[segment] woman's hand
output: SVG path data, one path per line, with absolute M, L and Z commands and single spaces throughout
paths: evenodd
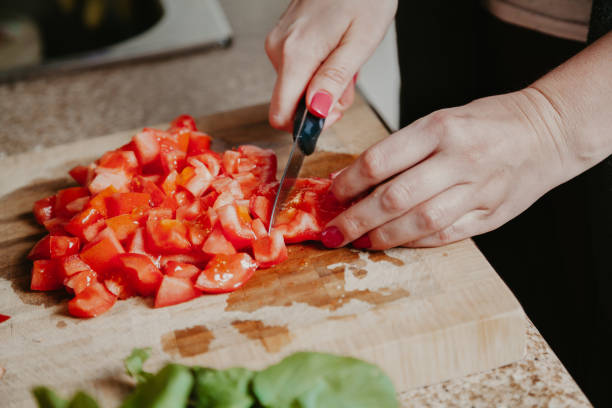
M 306 92 L 307 105 L 312 114 L 322 117 L 327 117 L 326 126 L 330 125 L 341 117 L 342 113 L 352 104 L 354 96 L 354 84 L 357 72 L 373 52 L 384 36 L 394 16 L 397 6 L 397 0 L 382 0 L 378 1 L 364 0 L 293 0 L 279 22 L 266 39 L 266 51 L 278 75 L 270 105 L 269 120 L 272 126 L 291 131 L 294 113 L 299 99 Z
M 528 88 L 523 91 L 481 99 L 464 106 L 435 112 L 400 130 L 367 150 L 352 164 L 337 175 L 332 186 L 332 192 L 340 201 L 354 198 L 377 186 L 372 192 L 329 223 L 323 234 L 323 243 L 332 248 L 354 241 L 353 245 L 360 248 L 383 249 L 402 245 L 415 247 L 438 246 L 495 229 L 523 211 L 546 192 L 579 172 L 570 158 L 562 124 L 557 112 L 543 94 L 535 88 Z

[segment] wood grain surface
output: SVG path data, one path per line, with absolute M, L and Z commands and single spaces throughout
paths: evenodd
M 208 295 L 180 305 L 153 310 L 152 299 L 135 298 L 118 302 L 108 313 L 90 320 L 78 319 L 68 316 L 66 293 L 34 293 L 28 290 L 31 264 L 24 258 L 30 248 L 45 233 L 30 214 L 33 202 L 71 184 L 66 172 L 74 164 L 85 163 L 128 140 L 134 134 L 130 131 L 6 158 L 0 164 L 0 313 L 13 316 L 0 326 L 0 366 L 6 370 L 0 381 L 0 407 L 34 406 L 28 390 L 36 384 L 49 384 L 67 394 L 79 388 L 89 390 L 107 406 L 114 406 L 130 389 L 130 382 L 123 372 L 122 359 L 135 347 L 151 346 L 154 354 L 147 366 L 154 370 L 170 360 L 222 368 L 239 365 L 259 369 L 297 350 L 317 350 L 355 356 L 380 365 L 391 377 L 399 391 L 495 367 L 520 359 L 524 354 L 526 322 L 519 303 L 470 240 L 439 248 L 417 250 L 401 248 L 380 252 L 366 252 L 345 248 L 330 251 L 317 244 L 291 245 L 289 260 L 273 268 L 261 270 L 239 291 L 222 295 Z M 341 121 L 322 134 L 317 152 L 306 160 L 301 176 L 324 176 L 350 163 L 359 152 L 388 134 L 363 99 L 359 98 Z M 267 106 L 257 106 L 201 118 L 197 125 L 215 137 L 213 148 L 219 150 L 250 142 L 277 151 L 281 170 L 290 149 L 291 136 L 267 126 Z

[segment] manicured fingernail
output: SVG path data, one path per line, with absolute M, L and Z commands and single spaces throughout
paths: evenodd
M 371 241 L 368 235 L 366 234 L 365 234 L 351 243 L 354 248 L 361 249 L 366 249 L 371 247 Z
M 331 95 L 326 92 L 321 91 L 316 93 L 313 97 L 311 101 L 309 110 L 313 114 L 319 117 L 323 118 L 327 118 L 332 103 L 332 99 Z
M 330 226 L 323 231 L 321 236 L 321 240 L 324 245 L 329 248 L 335 248 L 341 245 L 344 240 L 344 237 L 342 233 L 338 228 L 334 226 Z
M 353 78 L 353 83 L 357 83 L 356 82 L 358 78 L 359 72 L 360 71 L 356 72 Z

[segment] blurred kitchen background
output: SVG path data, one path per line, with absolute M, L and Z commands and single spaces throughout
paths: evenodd
M 275 74 L 264 53 L 264 39 L 288 4 L 289 0 L 47 0 L 0 0 L 0 125 L 11 132 L 0 130 L 0 156 L 30 149 L 32 145 L 40 147 L 168 120 L 182 112 L 199 116 L 210 113 L 268 101 L 272 90 Z M 394 26 L 360 73 L 357 85 L 389 127 L 396 130 L 399 122 L 399 83 Z M 74 129 L 92 129 L 87 135 L 71 133 L 75 119 L 79 124 Z

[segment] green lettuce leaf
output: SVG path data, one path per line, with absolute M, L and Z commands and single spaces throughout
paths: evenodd
M 55 392 L 47 387 L 41 386 L 33 388 L 32 393 L 37 403 L 39 408 L 68 408 L 68 402 L 62 398 L 58 396 Z
M 194 379 L 191 370 L 186 366 L 175 364 L 168 364 L 157 373 L 144 382 L 138 385 L 121 406 L 121 408 L 179 408 L 186 407 L 194 383 Z
M 376 366 L 354 358 L 344 357 L 321 353 L 302 352 L 293 354 L 275 365 L 255 374 L 253 381 L 253 390 L 259 402 L 263 407 L 276 408 L 397 408 L 398 404 L 393 385 L 389 378 Z
M 231 368 L 226 370 L 217 370 L 209 368 L 198 367 L 194 367 L 195 381 L 193 400 L 195 408 L 247 408 L 251 407 L 254 401 L 250 391 L 250 383 L 254 373 L 247 369 L 240 367 Z
M 84 392 L 78 391 L 73 397 L 68 406 L 68 408 L 99 408 L 99 406 L 95 400 L 90 396 Z

